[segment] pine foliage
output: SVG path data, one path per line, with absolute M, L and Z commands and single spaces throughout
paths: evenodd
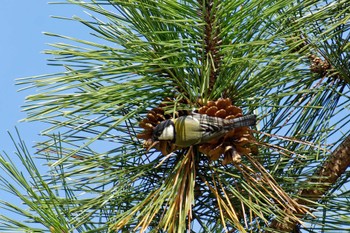
M 24 209 L 5 201 L 0 202 L 0 208 L 13 211 L 27 220 L 25 224 L 0 214 L 0 230 L 21 230 L 25 232 L 129 232 L 133 231 L 160 232 L 288 232 L 301 228 L 306 232 L 336 232 L 340 229 L 350 229 L 349 208 L 349 174 L 347 160 L 332 160 L 346 168 L 325 189 L 324 182 L 329 181 L 322 171 L 326 164 L 331 174 L 334 167 L 327 162 L 341 142 L 350 135 L 349 93 L 350 73 L 350 3 L 345 0 L 334 1 L 294 0 L 265 1 L 249 0 L 94 0 L 88 1 L 68 0 L 67 3 L 78 5 L 85 9 L 88 17 L 74 17 L 70 19 L 84 24 L 95 38 L 89 41 L 51 33 L 46 34 L 62 40 L 45 53 L 52 55 L 51 64 L 62 67 L 63 72 L 20 79 L 19 84 L 26 88 L 35 88 L 38 94 L 28 95 L 25 107 L 28 121 L 40 121 L 50 125 L 43 133 L 43 141 L 37 145 L 37 156 L 47 162 L 51 172 L 40 174 L 32 157 L 22 142 L 17 145 L 17 154 L 31 180 L 26 179 L 7 154 L 1 154 L 0 167 L 8 176 L 0 175 L 0 187 L 20 199 L 26 205 Z M 215 100 L 221 97 L 229 98 L 246 113 L 255 113 L 258 117 L 258 123 L 254 130 L 258 151 L 242 158 L 241 163 L 224 165 L 219 161 L 212 161 L 195 149 L 180 150 L 167 157 L 155 150 L 146 151 L 136 135 L 143 130 L 138 126 L 149 110 L 156 107 L 168 96 L 174 99 L 167 111 L 191 110 L 197 107 L 198 99 Z

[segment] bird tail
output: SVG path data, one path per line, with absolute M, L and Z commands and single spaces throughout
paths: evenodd
M 225 129 L 227 130 L 231 130 L 235 128 L 250 126 L 252 126 L 256 125 L 256 115 L 252 114 L 250 115 L 248 115 L 232 119 L 226 120 L 225 121 Z

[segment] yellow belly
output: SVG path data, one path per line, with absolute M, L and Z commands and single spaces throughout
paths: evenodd
M 201 142 L 202 135 L 203 133 L 199 123 L 198 120 L 189 116 L 187 117 L 182 117 L 178 119 L 175 123 L 175 127 L 176 137 L 175 144 L 180 147 L 189 147 L 189 146 L 197 144 Z

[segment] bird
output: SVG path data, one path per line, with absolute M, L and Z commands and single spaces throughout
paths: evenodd
M 209 142 L 214 139 L 218 139 L 223 136 L 228 132 L 236 128 L 244 127 L 249 126 L 254 126 L 256 123 L 256 115 L 252 114 L 239 117 L 232 119 L 223 119 L 218 117 L 214 117 L 204 114 L 192 113 L 194 114 L 178 117 L 180 118 L 170 119 L 160 122 L 154 129 L 152 135 L 152 140 L 156 142 L 159 141 L 170 141 L 179 147 L 189 147 L 189 146 L 201 144 Z

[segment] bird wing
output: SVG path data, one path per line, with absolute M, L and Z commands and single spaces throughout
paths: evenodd
M 221 137 L 221 136 L 227 132 L 224 128 L 224 120 L 220 118 L 216 117 L 211 117 L 207 115 L 201 114 L 195 114 L 190 116 L 200 122 L 200 128 L 201 138 L 202 140 L 198 143 L 202 143 L 207 142 L 215 138 Z
M 241 127 L 252 126 L 256 125 L 256 115 L 252 114 L 251 115 L 247 115 L 240 117 L 232 119 L 225 119 L 224 122 L 226 131 L 227 130 L 232 130 L 232 129 Z
M 232 129 L 247 126 L 251 126 L 256 124 L 256 115 L 249 115 L 228 120 L 216 117 L 212 117 L 204 114 L 200 114 L 194 113 L 194 114 L 178 118 L 175 123 L 175 128 L 176 136 L 175 144 L 181 147 L 187 147 L 191 145 L 194 145 L 208 142 L 214 139 L 218 139 L 226 133 Z

